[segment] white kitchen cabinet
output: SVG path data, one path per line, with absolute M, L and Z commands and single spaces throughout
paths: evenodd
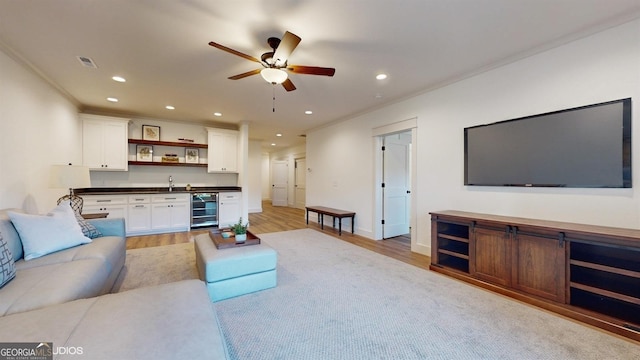
M 220 192 L 218 198 L 219 224 L 219 228 L 228 227 L 238 222 L 242 212 L 241 202 L 242 196 L 242 192 Z M 249 220 L 247 219 L 243 219 L 243 224 Z
M 148 233 L 151 229 L 151 209 L 150 196 L 145 194 L 133 195 L 128 196 L 128 212 L 126 220 L 126 230 L 127 234 L 140 233 Z
M 207 128 L 208 134 L 208 172 L 213 173 L 227 172 L 236 173 L 238 172 L 238 136 L 239 132 L 234 130 Z
M 92 170 L 109 171 L 128 171 L 128 125 L 129 119 L 102 116 L 87 114 L 80 114 L 83 124 L 83 164 Z
M 189 230 L 190 222 L 190 206 L 188 194 L 164 194 L 162 195 L 153 195 L 151 198 L 151 228 L 153 232 L 161 231 L 185 231 Z
M 181 231 L 188 231 L 190 224 L 190 204 L 189 194 L 184 193 L 151 195 L 147 194 L 133 194 L 129 193 L 120 195 L 113 194 L 109 195 L 82 195 L 84 202 L 82 214 L 108 213 L 108 218 L 125 218 L 126 235 L 134 235 Z
M 83 207 L 82 214 L 87 214 L 108 213 L 107 218 L 127 218 L 127 209 L 128 207 L 126 195 L 82 195 L 83 201 Z

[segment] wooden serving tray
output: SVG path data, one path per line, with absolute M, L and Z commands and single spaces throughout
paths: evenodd
M 232 231 L 229 229 L 213 229 L 209 231 L 209 235 L 217 249 L 233 248 L 238 247 L 260 244 L 260 238 L 259 238 L 249 231 L 247 231 L 247 240 L 236 244 L 235 237 L 223 238 L 221 233 L 225 231 Z

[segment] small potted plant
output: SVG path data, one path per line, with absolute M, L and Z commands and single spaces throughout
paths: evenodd
M 246 236 L 247 228 L 250 224 L 248 222 L 243 225 L 242 221 L 242 217 L 241 216 L 238 222 L 239 223 L 233 224 L 231 228 L 235 235 L 235 238 L 236 242 L 242 242 L 246 241 Z

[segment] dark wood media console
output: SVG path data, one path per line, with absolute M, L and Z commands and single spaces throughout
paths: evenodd
M 635 340 L 640 342 L 640 230 L 618 228 L 529 219 L 455 211 L 431 212 L 432 231 L 432 255 L 430 269 L 476 285 Z

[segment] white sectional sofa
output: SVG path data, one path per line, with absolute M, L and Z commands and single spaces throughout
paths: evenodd
M 9 247 L 15 261 L 16 277 L 0 289 L 0 316 L 37 309 L 78 299 L 99 296 L 110 291 L 125 263 L 125 254 L 124 219 L 97 219 L 89 221 L 104 235 L 94 239 L 91 243 L 73 247 L 30 260 L 25 261 L 22 240 L 5 211 L 0 211 L 0 234 Z
M 93 219 L 88 221 L 103 235 L 86 244 L 77 245 L 29 260 L 24 258 L 27 248 L 6 211 L 0 209 L 0 260 L 10 253 L 15 264 L 15 276 L 0 288 L 0 338 L 3 343 L 52 342 L 54 359 L 77 359 L 79 350 L 86 359 L 229 359 L 227 348 L 204 283 L 198 279 L 133 290 L 115 294 L 108 294 L 125 264 L 125 225 L 123 219 Z

